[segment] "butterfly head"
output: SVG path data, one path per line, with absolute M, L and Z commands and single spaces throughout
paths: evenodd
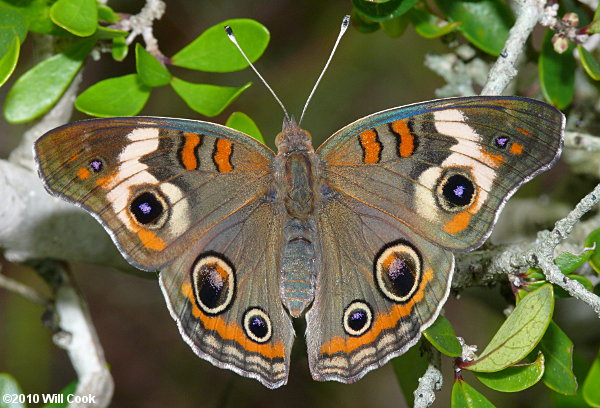
M 283 121 L 282 130 L 276 137 L 275 142 L 279 153 L 301 152 L 308 151 L 314 151 L 312 144 L 312 138 L 309 132 L 299 127 L 294 117 L 288 117 L 286 116 Z

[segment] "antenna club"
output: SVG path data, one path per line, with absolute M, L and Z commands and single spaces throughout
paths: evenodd
M 232 37 L 234 35 L 233 32 L 233 31 L 230 26 L 229 27 L 228 25 L 224 27 L 224 29 L 229 37 Z
M 350 15 L 345 15 L 343 18 L 342 25 L 342 29 L 344 30 L 349 26 L 350 20 Z

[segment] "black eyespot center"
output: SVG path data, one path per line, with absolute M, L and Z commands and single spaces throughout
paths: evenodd
M 460 168 L 458 169 L 449 169 L 442 174 L 437 184 L 436 191 L 436 197 L 438 205 L 443 209 L 449 212 L 456 212 L 463 211 L 473 203 L 476 198 L 477 192 L 477 188 L 472 179 L 470 173 L 466 170 Z
M 164 206 L 162 200 L 159 199 L 155 193 L 147 191 L 133 199 L 130 205 L 130 210 L 138 223 L 145 225 L 155 223 L 159 220 L 164 211 Z
M 373 320 L 373 313 L 369 304 L 363 300 L 353 300 L 346 308 L 343 315 L 343 326 L 346 333 L 351 336 L 360 336 L 367 332 L 371 328 Z
M 265 343 L 271 339 L 273 332 L 270 318 L 266 312 L 261 308 L 257 307 L 252 307 L 246 311 L 242 320 L 244 330 L 246 335 L 253 341 L 257 343 Z
M 200 255 L 194 263 L 191 269 L 191 275 L 194 291 L 194 297 L 196 301 L 196 305 L 207 315 L 217 315 L 223 313 L 232 304 L 235 293 L 235 271 L 230 261 L 226 259 L 223 255 L 211 252 L 207 252 Z
M 505 149 L 508 145 L 510 141 L 510 137 L 506 136 L 502 135 L 504 136 L 497 136 L 494 140 L 494 146 L 500 149 Z
M 398 240 L 385 245 L 377 254 L 374 261 L 374 279 L 378 288 L 387 299 L 396 303 L 404 303 L 411 299 L 419 288 L 423 272 L 423 262 L 420 254 L 416 248 L 408 242 L 404 240 Z
M 89 162 L 89 166 L 92 171 L 96 173 L 99 173 L 104 168 L 104 164 L 102 160 L 98 158 L 95 158 Z
M 474 184 L 466 177 L 460 174 L 454 174 L 448 178 L 444 184 L 442 189 L 444 197 L 448 203 L 454 206 L 463 207 L 469 204 L 475 192 Z

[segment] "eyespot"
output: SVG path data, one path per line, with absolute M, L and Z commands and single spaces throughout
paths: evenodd
M 216 315 L 225 311 L 231 304 L 233 300 L 235 292 L 235 270 L 229 261 L 222 255 L 211 252 L 202 254 L 195 261 L 191 269 L 191 275 L 194 292 L 194 297 L 197 305 L 206 315 Z
M 129 209 L 134 218 L 141 226 L 157 228 L 163 225 L 166 219 L 165 215 L 166 203 L 163 197 L 152 191 L 147 191 L 140 194 L 132 200 Z
M 500 149 L 505 149 L 508 145 L 510 141 L 510 138 L 507 136 L 497 136 L 494 140 L 494 146 Z
M 467 172 L 449 171 L 442 174 L 439 180 L 436 190 L 438 201 L 442 208 L 447 211 L 454 212 L 462 211 L 467 207 L 471 205 L 474 200 L 476 193 L 476 188 L 470 176 Z
M 101 159 L 97 158 L 95 158 L 89 162 L 89 167 L 93 172 L 97 173 L 101 171 L 104 167 L 104 163 Z
M 374 277 L 378 288 L 387 299 L 397 303 L 403 303 L 410 300 L 419 287 L 422 274 L 422 261 L 419 253 L 412 245 L 405 241 L 395 241 L 383 247 L 375 259 L 374 266 Z
M 272 333 L 272 328 L 271 321 L 267 313 L 260 308 L 254 307 L 246 311 L 243 317 L 243 326 L 245 334 L 253 341 L 257 343 L 264 343 L 270 340 Z
M 370 306 L 365 301 L 359 300 L 355 300 L 348 305 L 344 311 L 343 318 L 343 326 L 346 333 L 351 336 L 360 336 L 367 332 L 371 328 L 373 319 L 373 314 Z

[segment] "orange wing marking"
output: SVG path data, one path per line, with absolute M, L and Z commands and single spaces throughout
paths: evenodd
M 231 162 L 231 158 L 233 151 L 233 147 L 232 142 L 225 139 L 217 139 L 215 144 L 215 148 L 213 154 L 213 159 L 215 163 L 216 167 L 219 172 L 228 172 L 232 170 L 233 166 Z
M 473 215 L 468 211 L 463 211 L 455 214 L 453 218 L 444 225 L 443 230 L 448 233 L 454 235 L 465 230 L 468 226 Z
M 407 316 L 411 313 L 414 306 L 423 299 L 425 291 L 424 290 L 429 281 L 433 279 L 433 269 L 427 268 L 425 272 L 419 289 L 407 303 L 393 305 L 389 313 L 378 316 L 375 320 L 371 329 L 361 336 L 345 338 L 341 337 L 335 337 L 322 345 L 320 350 L 321 354 L 333 354 L 340 351 L 349 354 L 361 346 L 375 342 L 377 338 L 383 330 L 395 328 L 400 319 Z
M 184 167 L 188 170 L 194 170 L 198 168 L 199 164 L 198 159 L 196 155 L 196 149 L 199 145 L 201 141 L 201 138 L 199 134 L 188 132 L 184 132 L 185 141 L 183 147 L 179 150 L 180 159 Z
M 77 173 L 77 177 L 82 180 L 88 179 L 91 175 L 91 172 L 86 168 L 80 168 Z
M 228 323 L 220 317 L 216 316 L 208 316 L 202 313 L 196 304 L 193 294 L 192 288 L 189 283 L 184 283 L 181 288 L 182 292 L 189 300 L 192 306 L 192 312 L 193 316 L 201 320 L 205 328 L 217 332 L 222 339 L 227 340 L 233 340 L 246 350 L 252 352 L 256 352 L 269 359 L 280 357 L 284 359 L 285 353 L 285 348 L 282 342 L 277 342 L 273 344 L 266 343 L 260 344 L 249 341 L 242 328 L 234 323 Z
M 408 157 L 412 155 L 414 151 L 415 147 L 415 139 L 410 130 L 405 120 L 399 120 L 392 123 L 391 127 L 394 132 L 399 136 L 399 143 L 398 152 L 401 157 Z
M 363 132 L 359 135 L 359 139 L 361 146 L 363 150 L 363 162 L 366 164 L 378 163 L 380 161 L 382 148 L 380 141 L 379 142 L 377 134 L 374 129 L 370 129 Z
M 516 142 L 512 144 L 509 150 L 510 153 L 515 155 L 519 155 L 523 152 L 524 146 Z

